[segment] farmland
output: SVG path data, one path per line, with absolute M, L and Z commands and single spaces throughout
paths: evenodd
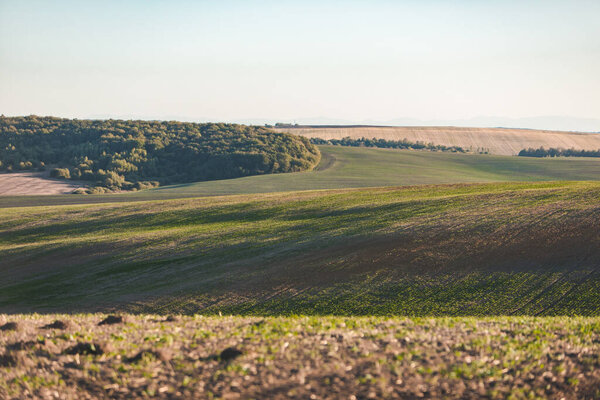
M 544 2 L 340 1 L 79 1 L 0 1 L 0 400 L 160 399 L 165 400 L 368 400 L 375 399 L 600 400 L 600 23 L 600 1 Z
M 82 182 L 67 181 L 49 178 L 47 173 L 33 172 L 19 172 L 15 173 L 0 173 L 0 196 L 33 195 L 70 194 L 75 190 L 83 186 Z
M 596 398 L 600 381 L 600 268 L 600 159 L 540 159 L 495 155 L 327 146 L 319 146 L 321 162 L 311 171 L 189 183 L 116 194 L 21 196 L 0 196 L 0 383 L 0 397 L 111 398 L 417 398 Z M 0 177 L 28 179 L 21 189 L 70 187 L 72 183 L 19 173 Z M 7 195 L 19 189 L 10 183 L 4 186 Z
M 595 150 L 600 149 L 600 134 L 526 129 L 493 128 L 449 127 L 433 127 L 429 126 L 417 127 L 347 126 L 301 126 L 297 127 L 279 127 L 275 130 L 310 137 L 318 137 L 324 139 L 341 139 L 345 137 L 358 138 L 364 137 L 391 140 L 399 140 L 406 139 L 412 142 L 420 141 L 437 145 L 457 146 L 474 151 L 481 150 L 488 150 L 491 154 L 506 155 L 516 155 L 520 150 L 531 147 L 557 148 Z
M 91 315 L 0 315 L 0 326 L 7 327 L 0 336 L 0 381 L 0 398 L 26 397 L 75 399 L 84 398 L 303 398 L 337 399 L 398 398 L 500 399 L 511 398 L 594 398 L 600 395 L 600 320 L 596 318 L 535 318 L 529 317 L 449 318 L 303 317 L 286 318 L 210 317 L 167 317 L 154 315 L 114 317 Z
M 296 191 L 303 190 L 390 186 L 399 186 L 472 182 L 539 181 L 566 180 L 600 180 L 600 159 L 536 159 L 519 157 L 470 154 L 458 154 L 422 151 L 399 150 L 329 146 L 318 146 L 323 158 L 315 171 L 295 173 L 261 175 L 232 179 L 166 186 L 155 189 L 114 195 L 32 196 L 0 196 L 0 207 L 17 206 L 33 206 L 86 203 L 125 202 L 144 200 L 159 200 L 191 197 Z
M 457 316 L 466 315 L 599 315 L 600 278 L 598 246 L 600 182 L 542 182 L 534 183 L 468 184 L 314 191 L 88 205 L 6 208 L 0 210 L 0 312 L 60 311 L 79 312 L 115 310 L 152 313 L 226 313 L 264 315 L 299 314 Z

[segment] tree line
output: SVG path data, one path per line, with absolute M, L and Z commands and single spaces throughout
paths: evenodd
M 310 139 L 311 143 L 318 145 L 335 145 L 340 146 L 363 147 L 391 148 L 396 149 L 412 149 L 436 151 L 465 153 L 469 151 L 459 146 L 452 146 L 436 145 L 432 143 L 415 142 L 411 142 L 406 139 L 400 140 L 389 140 L 373 138 L 369 139 L 363 137 L 355 139 L 348 137 L 340 139 L 330 139 L 312 138 Z
M 8 117 L 0 116 L 0 172 L 52 169 L 51 175 L 60 178 L 91 181 L 95 191 L 140 189 L 160 185 L 232 178 L 259 174 L 292 172 L 310 169 L 320 161 L 320 152 L 308 139 L 285 133 L 277 133 L 263 127 L 218 123 L 189 123 L 173 121 L 82 120 L 32 116 L 20 117 Z
M 536 148 L 530 148 L 521 150 L 518 154 L 518 156 L 533 157 L 600 157 L 600 150 L 584 150 L 555 148 L 551 148 L 545 149 L 544 147 Z

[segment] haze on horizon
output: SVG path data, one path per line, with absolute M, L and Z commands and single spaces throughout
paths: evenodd
M 0 0 L 0 115 L 47 115 L 82 118 L 109 118 L 177 119 L 203 121 L 332 123 L 449 124 L 479 126 L 511 125 L 517 127 L 600 131 L 600 1 L 402 1 L 167 1 L 72 1 Z

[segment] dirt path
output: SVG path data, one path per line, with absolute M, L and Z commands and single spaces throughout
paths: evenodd
M 74 181 L 53 179 L 49 178 L 47 173 L 39 172 L 20 172 L 16 173 L 6 173 L 0 174 L 0 196 L 25 195 L 44 195 L 67 194 L 71 193 L 76 189 L 85 186 L 82 183 Z

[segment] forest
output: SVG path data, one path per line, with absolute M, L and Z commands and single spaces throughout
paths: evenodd
M 274 132 L 264 127 L 219 123 L 189 123 L 173 121 L 112 120 L 85 120 L 30 116 L 22 117 L 10 117 L 0 116 L 0 171 L 50 170 L 51 177 L 89 181 L 95 192 L 140 189 L 161 185 L 232 178 L 259 174 L 292 172 L 312 169 L 320 161 L 320 151 L 308 139 L 285 133 Z
M 535 157 L 600 157 L 600 150 L 579 150 L 573 149 L 551 148 L 545 149 L 544 146 L 536 149 L 532 148 L 524 149 L 519 152 L 518 156 Z
M 457 146 L 452 146 L 436 145 L 432 143 L 415 142 L 411 142 L 406 139 L 400 140 L 389 140 L 373 138 L 372 139 L 362 138 L 355 139 L 348 137 L 341 139 L 330 139 L 312 138 L 310 139 L 311 143 L 318 145 L 334 145 L 341 146 L 364 147 L 390 148 L 397 149 L 411 149 L 437 151 L 448 152 L 455 152 L 466 153 L 468 151 L 461 147 Z

